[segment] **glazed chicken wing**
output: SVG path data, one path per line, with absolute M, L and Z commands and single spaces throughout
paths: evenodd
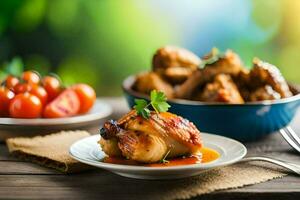
M 256 57 L 253 61 L 253 68 L 251 71 L 251 79 L 253 87 L 262 87 L 267 84 L 271 86 L 275 91 L 281 95 L 281 98 L 289 97 L 293 95 L 292 94 L 287 83 L 280 72 L 277 67 L 266 62 L 264 62 L 257 58 Z
M 199 130 L 194 125 L 194 124 L 179 116 L 167 112 L 163 113 L 158 113 L 152 112 L 149 119 L 146 119 L 136 114 L 135 110 L 133 110 L 117 122 L 111 121 L 106 122 L 101 130 L 101 139 L 99 142 L 104 152 L 110 156 L 123 156 L 129 159 L 145 163 L 154 163 L 163 159 L 164 157 L 169 158 L 185 155 L 193 154 L 194 155 L 200 154 L 200 150 L 202 146 Z
M 198 56 L 191 52 L 183 48 L 176 47 L 174 46 L 166 46 L 157 50 L 154 56 L 153 57 L 152 63 L 153 71 L 158 73 L 174 84 L 179 84 L 185 81 L 187 78 L 189 76 L 196 70 L 201 62 L 201 60 Z
M 227 50 L 224 55 L 220 55 L 214 48 L 210 54 L 206 55 L 202 61 L 207 63 L 203 69 L 199 69 L 195 72 L 180 86 L 176 87 L 175 92 L 175 98 L 182 98 L 187 99 L 191 98 L 196 88 L 200 87 L 204 84 L 213 80 L 216 75 L 221 74 L 228 74 L 234 76 L 238 75 L 241 70 L 243 70 L 243 65 L 238 55 L 231 50 Z

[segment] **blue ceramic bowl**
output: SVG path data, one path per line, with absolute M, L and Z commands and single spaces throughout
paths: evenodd
M 167 101 L 171 106 L 169 111 L 179 115 L 190 120 L 198 127 L 200 131 L 217 134 L 233 138 L 242 141 L 253 141 L 275 132 L 289 124 L 295 115 L 297 109 L 300 104 L 300 94 L 296 89 L 291 87 L 296 95 L 283 99 L 271 101 L 264 101 L 239 104 L 211 103 L 176 99 Z M 123 81 L 123 89 L 128 103 L 130 107 L 134 107 L 134 98 L 141 98 L 149 100 L 148 96 L 132 90 L 132 86 L 135 80 L 135 76 L 131 76 Z

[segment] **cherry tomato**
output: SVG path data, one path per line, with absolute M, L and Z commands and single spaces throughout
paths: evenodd
M 39 74 L 33 71 L 27 71 L 23 72 L 21 77 L 22 79 L 23 80 L 28 83 L 35 84 L 39 84 L 40 80 L 40 78 Z
M 26 83 L 19 83 L 14 87 L 14 91 L 16 94 L 23 93 L 30 91 L 32 88 L 32 84 Z
M 39 98 L 31 94 L 26 92 L 26 93 L 17 94 L 10 103 L 9 109 L 9 113 L 11 117 L 16 118 L 37 118 L 41 116 L 42 110 L 42 104 Z
M 42 81 L 43 86 L 47 92 L 48 94 L 48 100 L 49 102 L 56 98 L 60 93 L 62 91 L 60 83 L 60 81 L 56 78 L 52 76 L 45 76 Z
M 79 113 L 85 113 L 89 111 L 93 105 L 95 101 L 96 97 L 96 94 L 93 88 L 86 84 L 77 84 L 73 86 L 72 87 L 72 88 L 76 93 L 79 98 L 80 102 L 80 108 Z
M 64 91 L 50 103 L 46 106 L 44 110 L 43 115 L 46 118 L 57 118 L 73 116 L 77 114 L 80 108 L 80 104 L 79 99 L 75 92 L 71 89 L 67 89 Z
M 18 94 L 28 92 L 36 96 L 40 99 L 42 104 L 45 105 L 47 104 L 48 96 L 48 95 L 45 89 L 41 86 L 34 84 L 24 83 L 20 83 L 16 85 L 14 89 L 15 93 Z
M 12 75 L 9 75 L 6 77 L 5 84 L 8 89 L 14 90 L 12 89 L 19 83 L 19 79 L 16 77 Z
M 38 85 L 32 85 L 28 92 L 31 94 L 32 94 L 39 98 L 43 106 L 45 106 L 47 103 L 48 95 L 45 89 L 42 87 Z
M 5 87 L 0 87 L 0 116 L 5 117 L 7 117 L 9 113 L 9 106 L 10 102 L 14 97 L 15 96 L 13 92 L 7 88 Z

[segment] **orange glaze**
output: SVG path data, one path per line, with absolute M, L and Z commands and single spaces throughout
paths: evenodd
M 169 112 L 161 112 L 160 114 L 162 117 L 170 119 L 174 117 L 176 117 L 178 116 L 174 114 Z
M 220 154 L 216 151 L 212 149 L 204 147 L 201 150 L 202 156 L 197 156 L 193 155 L 188 157 L 176 158 L 168 160 L 168 162 L 164 163 L 157 163 L 145 164 L 123 158 L 111 157 L 105 157 L 103 161 L 106 163 L 116 164 L 131 165 L 145 166 L 152 167 L 161 167 L 187 165 L 202 163 L 207 163 L 215 160 L 219 158 Z
M 201 147 L 202 158 L 202 162 L 200 163 L 206 163 L 211 162 L 219 158 L 220 156 L 220 155 L 216 150 L 209 148 L 203 147 L 202 149 Z

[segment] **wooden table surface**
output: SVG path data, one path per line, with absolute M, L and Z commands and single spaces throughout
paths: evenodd
M 54 170 L 45 168 L 31 163 L 21 161 L 9 155 L 6 146 L 2 143 L 0 146 L 0 199 L 139 199 L 147 197 L 151 199 L 146 192 L 152 190 L 151 181 L 146 181 L 124 178 L 103 170 L 98 169 L 82 173 L 70 175 L 64 175 Z M 236 189 L 220 191 L 199 197 L 193 199 L 232 199 L 236 198 L 241 199 L 263 199 L 267 198 L 276 199 L 300 199 L 300 178 L 293 175 L 289 175 L 281 179 L 278 179 L 263 183 Z M 295 162 L 300 164 L 300 155 L 293 151 L 278 133 L 277 133 L 258 142 L 245 144 L 249 151 L 249 155 L 267 155 Z M 113 117 L 115 118 L 128 110 L 123 99 L 117 98 L 107 98 L 108 102 L 112 104 L 115 110 Z M 300 133 L 300 112 L 291 125 L 296 131 Z M 154 183 L 152 187 L 163 187 L 166 181 L 161 184 Z M 116 190 L 116 185 L 122 185 L 122 190 Z

